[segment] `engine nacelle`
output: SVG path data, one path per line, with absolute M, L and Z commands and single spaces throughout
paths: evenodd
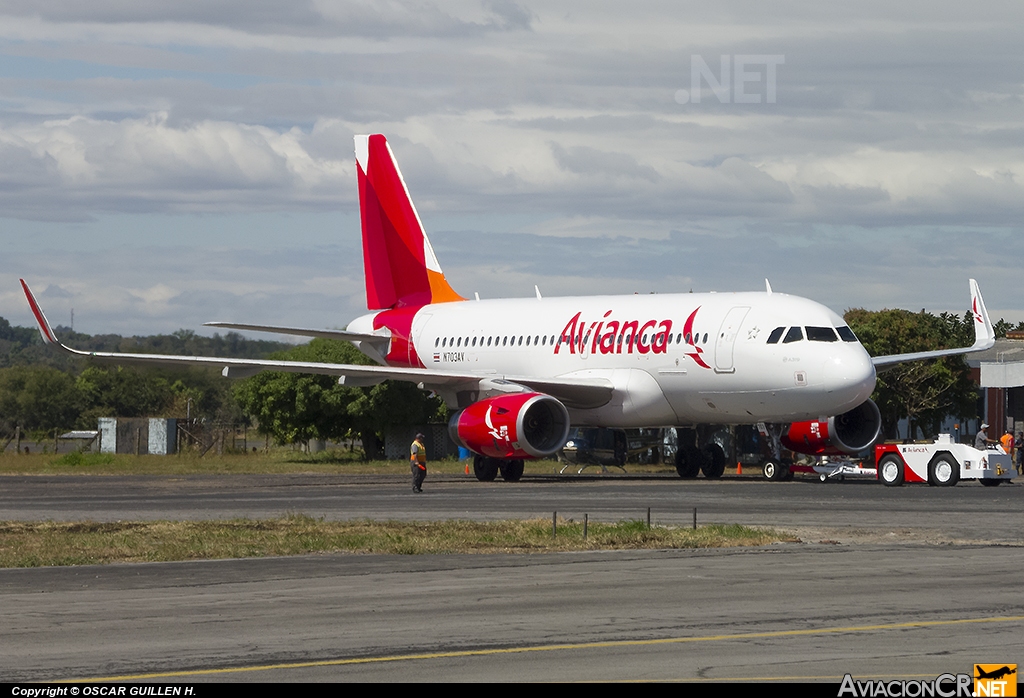
M 854 409 L 826 420 L 820 420 L 792 423 L 781 439 L 782 444 L 787 448 L 797 452 L 812 455 L 832 455 L 855 454 L 872 446 L 879 437 L 881 430 L 881 418 L 879 410 L 873 401 L 869 399 Z
M 552 455 L 566 443 L 570 424 L 568 412 L 561 402 L 550 396 L 538 393 L 516 393 L 497 396 L 479 401 L 454 414 L 449 421 L 449 433 L 453 441 L 478 454 L 491 457 L 509 459 L 539 458 Z

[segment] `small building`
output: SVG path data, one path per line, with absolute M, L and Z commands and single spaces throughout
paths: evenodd
M 1007 333 L 1006 339 L 997 339 L 994 347 L 986 351 L 967 355 L 965 359 L 981 389 L 983 396 L 983 416 L 985 421 L 991 425 L 990 438 L 997 438 L 1005 431 L 1009 431 L 1015 435 L 1024 430 L 1024 332 L 1016 331 Z
M 100 452 L 143 455 L 168 455 L 176 452 L 177 438 L 177 420 L 158 418 L 99 418 L 98 423 L 100 434 Z

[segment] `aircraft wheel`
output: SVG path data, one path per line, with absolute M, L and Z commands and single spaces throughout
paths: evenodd
M 1002 481 L 1001 479 L 993 478 L 981 478 L 980 481 L 984 486 L 993 487 L 998 486 Z
M 891 487 L 900 486 L 904 483 L 904 465 L 901 459 L 892 453 L 883 457 L 878 464 L 878 476 L 884 485 Z
M 499 466 L 503 480 L 507 482 L 516 482 L 520 480 L 523 474 L 525 465 L 524 460 L 520 459 L 514 459 L 516 460 L 500 461 Z
M 929 464 L 929 483 L 935 486 L 953 486 L 958 483 L 960 474 L 960 468 L 959 464 L 952 456 L 947 453 L 940 453 L 935 456 Z
M 788 468 L 778 461 L 773 459 L 767 459 L 763 465 L 763 474 L 765 478 L 771 481 L 779 481 L 785 479 L 787 475 L 791 475 Z
M 474 474 L 478 480 L 487 482 L 495 480 L 498 470 L 498 464 L 497 459 L 476 455 L 474 459 Z
M 681 478 L 690 479 L 697 477 L 700 470 L 700 452 L 695 449 L 689 449 L 681 448 L 676 452 L 675 462 L 677 472 Z
M 726 456 L 721 446 L 716 443 L 709 443 L 700 451 L 703 457 L 701 466 L 700 467 L 706 478 L 713 479 L 719 478 L 723 475 L 726 464 Z

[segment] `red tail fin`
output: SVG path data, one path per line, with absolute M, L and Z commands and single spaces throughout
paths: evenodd
M 450 287 L 440 268 L 390 148 L 384 135 L 355 136 L 355 145 L 361 217 L 367 304 L 370 310 L 465 300 Z

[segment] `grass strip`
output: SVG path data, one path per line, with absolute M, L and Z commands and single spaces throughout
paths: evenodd
M 556 538 L 552 538 L 551 521 L 542 519 L 484 522 L 462 521 L 415 522 L 327 521 L 302 515 L 293 515 L 265 520 L 90 522 L 0 522 L 0 567 L 28 567 L 257 557 L 339 552 L 389 554 L 526 553 L 618 549 L 663 549 L 755 546 L 797 539 L 771 530 L 731 525 L 708 525 L 696 529 L 653 526 L 634 520 L 612 523 L 589 522 L 587 541 L 583 539 L 583 523 L 571 520 L 559 520 Z
M 268 453 L 208 453 L 203 456 L 190 452 L 168 456 L 85 453 L 49 454 L 16 454 L 10 451 L 0 455 L 0 475 L 168 475 L 175 476 L 199 474 L 287 474 L 310 473 L 320 474 L 399 475 L 408 476 L 409 460 L 375 461 L 362 461 L 354 454 L 332 451 L 315 454 L 307 454 L 281 447 Z M 450 459 L 428 462 L 428 481 L 431 474 L 464 475 L 467 462 Z M 526 475 L 556 474 L 564 466 L 553 460 L 526 461 Z M 674 467 L 666 465 L 651 466 L 630 464 L 626 467 L 630 473 L 675 473 Z M 566 469 L 566 474 L 576 474 L 579 465 Z M 591 467 L 586 473 L 599 473 L 600 467 Z

